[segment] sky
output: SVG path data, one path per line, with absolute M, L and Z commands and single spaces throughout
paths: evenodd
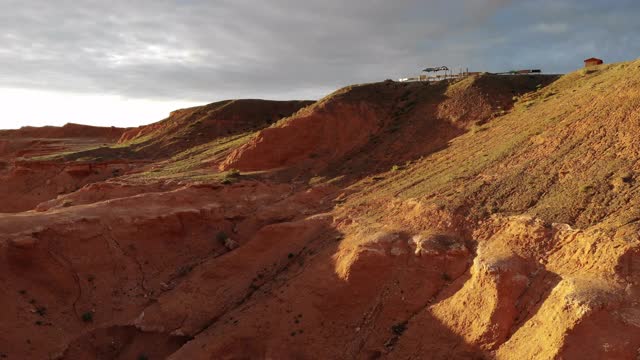
M 0 128 L 16 128 L 22 126 L 60 125 L 70 122 L 95 125 L 130 127 L 162 120 L 171 110 L 234 98 L 294 99 L 317 99 L 345 85 L 399 78 L 418 74 L 424 67 L 445 65 L 449 67 L 491 72 L 536 68 L 548 73 L 565 73 L 581 67 L 583 59 L 594 56 L 612 62 L 632 60 L 640 56 L 640 1 L 635 0 L 292 0 L 0 0 Z

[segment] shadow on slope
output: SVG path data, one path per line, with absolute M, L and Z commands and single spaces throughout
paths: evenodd
M 117 145 L 99 148 L 67 155 L 64 159 L 71 160 L 86 157 L 113 158 L 154 159 L 166 158 L 193 147 L 204 144 L 218 138 L 231 136 L 258 130 L 294 113 L 304 107 L 314 103 L 310 101 L 279 101 L 244 99 L 242 100 L 228 100 L 201 106 L 173 111 L 167 119 L 151 124 L 128 130 L 122 135 Z
M 249 171 L 285 168 L 287 173 L 307 176 L 326 175 L 335 176 L 344 175 L 357 178 L 389 169 L 393 165 L 400 165 L 445 148 L 450 140 L 497 116 L 505 115 L 512 106 L 516 96 L 535 90 L 554 81 L 558 76 L 513 76 L 479 75 L 457 81 L 432 83 L 402 83 L 388 82 L 351 86 L 340 90 L 328 96 L 315 104 L 272 126 L 259 132 L 251 141 L 232 152 L 220 167 L 225 170 L 233 168 Z

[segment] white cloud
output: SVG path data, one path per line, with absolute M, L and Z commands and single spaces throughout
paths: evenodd
M 120 96 L 108 95 L 92 95 L 8 88 L 0 88 L 0 97 L 3 103 L 0 121 L 0 129 L 9 129 L 18 128 L 25 125 L 37 126 L 52 125 L 60 126 L 69 123 L 77 123 L 100 126 L 111 126 L 126 127 L 158 121 L 168 116 L 175 109 L 200 105 L 195 103 L 176 101 L 159 101 L 140 99 L 126 99 Z
M 557 34 L 566 33 L 569 29 L 568 24 L 564 23 L 540 23 L 533 26 L 532 29 L 534 32 L 550 34 Z

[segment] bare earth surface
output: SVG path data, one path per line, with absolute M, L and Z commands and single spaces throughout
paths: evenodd
M 79 125 L 0 131 L 0 359 L 615 359 L 636 359 L 640 352 L 640 61 L 597 67 L 562 76 L 501 76 L 484 74 L 457 81 L 434 83 L 380 83 L 349 86 L 317 101 L 234 100 L 174 111 L 167 120 L 134 129 L 98 128 Z

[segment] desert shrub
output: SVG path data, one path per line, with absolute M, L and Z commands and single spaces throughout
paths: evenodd
M 393 165 L 391 168 L 391 171 L 394 172 L 401 170 L 399 169 L 401 168 L 397 165 Z
M 626 183 L 628 184 L 633 182 L 633 174 L 629 172 L 627 173 L 625 173 L 620 176 L 620 180 L 624 183 Z
M 193 266 L 187 265 L 183 265 L 185 266 L 181 266 L 176 270 L 176 274 L 181 277 L 185 276 L 191 272 L 193 268 Z
M 593 186 L 591 185 L 582 185 L 580 188 L 580 192 L 585 193 L 590 192 L 593 188 Z
M 81 317 L 83 321 L 84 322 L 88 323 L 93 321 L 93 312 L 89 311 L 82 314 Z
M 222 184 L 230 184 L 234 182 L 241 174 L 239 170 L 235 169 L 229 169 L 225 174 L 222 180 L 221 181 Z
M 224 242 L 230 237 L 223 231 L 219 231 L 216 235 L 216 240 L 224 244 Z
M 393 325 L 392 328 L 391 327 L 393 333 L 398 336 L 402 335 L 407 328 L 407 323 L 406 321 Z

